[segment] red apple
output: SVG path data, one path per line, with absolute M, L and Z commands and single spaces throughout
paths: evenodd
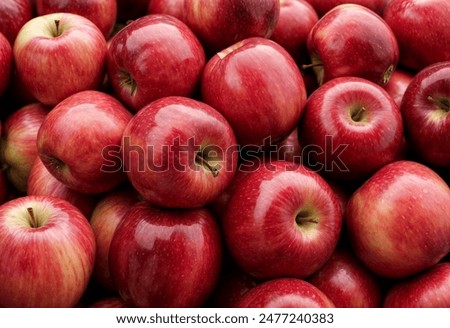
M 279 17 L 280 7 L 280 0 L 261 0 L 257 1 L 251 0 L 185 0 L 185 19 L 186 23 L 200 39 L 202 43 L 209 53 L 213 54 L 226 48 L 244 39 L 252 37 L 258 37 L 269 38 L 272 34 Z
M 100 30 L 88 19 L 75 14 L 65 13 L 56 13 L 36 17 L 26 23 L 19 32 L 13 47 L 14 58 L 18 74 L 25 86 L 38 101 L 46 105 L 53 106 L 69 96 L 80 91 L 99 88 L 104 76 L 104 65 L 106 53 L 106 42 Z
M 44 15 L 54 13 L 66 12 L 80 15 L 85 17 L 92 21 L 101 31 L 105 38 L 108 38 L 116 21 L 117 11 L 117 4 L 116 0 L 73 0 L 69 1 L 51 0 L 36 0 L 37 15 Z
M 255 287 L 243 295 L 240 301 L 237 302 L 236 307 L 245 308 L 332 308 L 335 306 L 330 299 L 321 291 L 309 283 L 300 279 L 286 278 L 280 278 L 263 283 Z
M 111 296 L 113 297 L 108 297 L 101 299 L 90 305 L 90 308 L 127 308 L 128 306 L 125 302 L 121 297 L 117 297 Z
M 342 4 L 348 3 L 357 4 L 366 7 L 370 9 L 379 15 L 382 15 L 384 9 L 388 0 L 305 0 L 312 5 L 319 15 L 322 16 L 335 7 Z
M 450 263 L 445 262 L 443 263 L 439 263 L 428 270 L 410 279 L 404 280 L 399 282 L 388 292 L 384 302 L 384 307 L 397 308 L 450 308 Z
M 238 153 L 235 137 L 231 128 L 223 116 L 211 107 L 201 102 L 183 97 L 166 97 L 153 102 L 139 111 L 128 124 L 123 134 L 122 146 L 125 169 L 132 184 L 141 195 L 152 203 L 164 207 L 191 208 L 203 206 L 215 199 L 230 183 L 236 170 Z
M 399 108 L 400 108 L 403 97 L 406 90 L 412 80 L 414 75 L 406 70 L 396 69 L 391 76 L 390 80 L 384 87 L 385 89 L 393 99 Z
M 109 263 L 108 259 L 110 246 L 113 235 L 117 227 L 122 220 L 124 216 L 128 211 L 139 199 L 137 193 L 132 189 L 126 190 L 114 191 L 107 194 L 102 197 L 97 204 L 90 218 L 90 223 L 95 236 L 97 248 L 93 277 L 102 287 L 108 290 L 115 290 L 109 270 Z
M 381 287 L 374 274 L 367 270 L 350 251 L 342 249 L 337 249 L 327 263 L 321 269 L 308 279 L 308 281 L 326 294 L 336 307 L 343 308 L 367 308 L 380 307 L 382 303 Z
M 144 200 L 130 209 L 117 228 L 112 240 L 109 255 L 110 270 L 115 284 L 120 294 L 125 301 L 138 307 L 194 307 L 201 306 L 212 292 L 219 275 L 221 259 L 221 244 L 219 230 L 212 215 L 206 209 L 180 210 L 165 210 L 154 207 Z
M 94 264 L 95 250 L 95 242 L 94 235 L 88 222 L 81 212 L 68 202 L 57 198 L 38 196 L 26 196 L 9 201 L 0 207 L 0 239 L 2 243 L 2 253 L 0 259 L 0 307 L 72 307 L 78 302 L 87 287 Z
M 8 179 L 13 185 L 17 189 L 22 192 L 26 192 L 28 178 L 31 168 L 38 154 L 36 146 L 37 134 L 41 125 L 50 110 L 38 102 L 21 108 L 8 116 L 3 125 L 3 132 L 0 145 L 0 157 Z
M 223 222 L 223 232 L 228 249 L 238 265 L 246 272 L 260 279 L 267 279 L 285 277 L 305 278 L 319 269 L 331 256 L 338 242 L 342 223 L 342 214 L 338 198 L 328 184 L 316 173 L 298 164 L 273 161 L 261 165 L 253 172 L 248 174 L 236 187 L 230 197 Z
M 53 176 L 47 169 L 38 156 L 34 162 L 29 173 L 27 184 L 27 195 L 47 196 L 51 196 L 63 199 L 69 202 L 80 210 L 86 218 L 90 218 L 97 201 L 98 200 L 91 195 L 83 194 L 69 188 Z
M 0 31 L 0 98 L 4 92 L 7 88 L 9 84 L 10 77 L 12 68 L 12 58 L 13 58 L 11 45 L 4 35 Z
M 166 15 L 148 15 L 130 23 L 112 37 L 107 56 L 107 70 L 109 80 L 119 99 L 125 103 L 130 109 L 137 111 L 152 101 L 167 96 L 192 96 L 198 85 L 205 63 L 205 56 L 203 48 L 197 38 L 186 25 L 176 18 Z
M 383 19 L 372 11 L 362 6 L 353 4 L 344 4 L 336 7 L 323 16 L 312 29 L 309 35 L 307 44 L 313 67 L 320 85 L 336 77 L 353 76 L 364 78 L 381 85 L 388 83 L 392 73 L 396 68 L 399 57 L 399 51 L 397 42 L 393 32 Z
M 12 46 L 19 31 L 24 24 L 33 18 L 33 13 L 31 4 L 29 0 L 2 0 L 0 3 L 0 31 L 8 40 L 11 45 Z
M 147 14 L 163 14 L 170 15 L 184 22 L 185 12 L 184 6 L 185 4 L 185 0 L 150 0 L 148 4 Z
M 305 112 L 299 125 L 299 136 L 303 149 L 303 161 L 316 171 L 322 172 L 335 179 L 346 180 L 359 180 L 367 177 L 383 166 L 394 161 L 401 148 L 403 139 L 403 125 L 400 111 L 393 100 L 383 88 L 365 79 L 354 77 L 342 77 L 331 80 L 320 87 L 309 97 L 305 108 Z
M 411 147 L 425 162 L 438 167 L 450 168 L 450 139 L 449 135 L 450 127 L 450 61 L 438 63 L 428 66 L 415 75 L 404 94 L 401 110 L 405 126 L 405 130 L 406 137 Z
M 268 140 L 275 143 L 287 136 L 294 128 L 302 113 L 306 100 L 306 91 L 302 76 L 294 60 L 281 46 L 270 40 L 262 38 L 250 38 L 237 43 L 217 54 L 207 63 L 203 76 L 201 88 L 203 100 L 224 115 L 232 127 L 241 146 L 261 145 Z
M 443 61 L 450 61 L 450 54 L 448 50 L 450 47 L 450 21 L 448 18 L 450 14 L 450 2 L 439 0 L 390 0 L 387 4 L 383 13 L 383 18 L 391 28 L 397 39 L 400 49 L 400 59 L 399 63 L 411 69 L 418 71 L 432 64 Z
M 125 181 L 126 177 L 121 166 L 120 152 L 116 154 L 111 154 L 107 151 L 112 147 L 120 147 L 123 132 L 132 115 L 113 97 L 98 91 L 88 91 L 77 93 L 60 102 L 47 116 L 38 132 L 37 145 L 39 156 L 50 173 L 70 188 L 82 193 L 100 193 L 108 191 Z
M 305 64 L 309 62 L 309 57 L 307 47 L 307 39 L 310 31 L 319 19 L 318 15 L 312 6 L 305 0 L 280 0 L 280 12 L 278 21 L 271 37 L 271 39 L 285 48 L 296 61 L 300 65 Z
M 367 267 L 377 274 L 389 278 L 401 278 L 413 275 L 436 264 L 450 251 L 450 189 L 440 176 L 429 168 L 416 162 L 408 161 L 398 161 L 382 167 L 354 193 L 348 203 L 346 217 L 346 222 L 349 236 L 356 254 L 364 263 Z
M 302 148 L 299 143 L 298 132 L 297 126 L 291 133 L 277 144 L 274 152 L 271 152 L 270 157 L 277 160 L 289 161 L 297 163 L 301 163 L 302 158 Z

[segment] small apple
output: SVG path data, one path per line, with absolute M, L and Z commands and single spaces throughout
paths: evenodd
M 68 202 L 58 198 L 43 196 L 26 196 L 12 200 L 0 206 L 0 239 L 2 243 L 2 253 L 0 257 L 0 307 L 72 307 L 77 304 L 86 289 L 94 266 L 95 250 L 95 242 L 94 235 L 88 222 L 81 212 Z
M 199 38 L 208 53 L 214 54 L 242 40 L 253 37 L 269 38 L 272 34 L 274 30 L 279 17 L 280 9 L 280 0 L 261 0 L 257 1 L 251 0 L 185 0 L 185 22 Z
M 317 271 L 331 256 L 338 241 L 342 224 L 342 213 L 338 198 L 324 179 L 316 173 L 300 165 L 288 162 L 275 161 L 262 164 L 253 172 L 247 174 L 234 189 L 228 202 L 222 224 L 225 242 L 236 263 L 246 272 L 259 279 L 269 279 L 283 277 L 305 278 Z
M 352 76 L 364 78 L 381 85 L 387 84 L 398 63 L 399 57 L 399 48 L 393 32 L 383 19 L 368 8 L 354 4 L 344 4 L 336 7 L 328 12 L 315 24 L 308 37 L 307 44 L 312 63 L 311 65 L 316 73 L 319 85 L 337 77 Z
M 69 1 L 51 0 L 36 0 L 37 15 L 40 16 L 53 13 L 67 12 L 80 15 L 92 21 L 100 30 L 106 39 L 108 38 L 116 21 L 117 11 L 117 0 L 73 0 Z
M 17 189 L 22 192 L 26 192 L 28 178 L 31 168 L 38 154 L 36 143 L 38 131 L 42 123 L 49 112 L 48 108 L 39 103 L 34 103 L 23 107 L 8 116 L 3 125 L 3 132 L 0 144 L 0 157 L 8 179 L 13 185 Z
M 86 18 L 75 14 L 65 13 L 55 13 L 36 17 L 27 22 L 20 30 L 13 47 L 14 58 L 18 74 L 25 86 L 36 99 L 45 105 L 53 106 L 69 96 L 80 91 L 99 88 L 104 76 L 104 67 L 106 52 L 106 42 L 101 32 L 96 25 Z
M 425 165 L 410 161 L 398 161 L 385 166 L 378 171 L 353 193 L 348 203 L 346 215 L 346 225 L 354 252 L 370 270 L 381 276 L 389 278 L 401 278 L 413 275 L 438 263 L 450 250 L 450 190 L 448 186 L 439 175 Z
M 237 166 L 238 150 L 233 130 L 223 116 L 213 108 L 199 101 L 184 97 L 165 97 L 151 103 L 140 110 L 131 120 L 123 133 L 122 148 L 125 169 L 131 182 L 136 189 L 145 199 L 158 206 L 176 208 L 191 208 L 203 206 L 215 199 L 228 185 L 231 181 Z
M 286 278 L 281 278 L 265 282 L 255 287 L 243 295 L 241 299 L 236 303 L 236 307 L 243 308 L 334 308 L 334 305 L 330 299 L 321 291 L 309 283 L 300 279 Z
M 39 157 L 51 174 L 70 188 L 82 193 L 93 194 L 107 192 L 125 181 L 126 177 L 123 171 L 120 153 L 111 155 L 106 151 L 112 147 L 120 147 L 123 131 L 132 117 L 131 113 L 126 110 L 121 103 L 111 96 L 101 92 L 89 90 L 77 93 L 65 99 L 51 110 L 40 127 L 37 138 L 37 146 Z
M 33 18 L 33 12 L 30 0 L 2 0 L 0 3 L 0 31 L 8 40 L 11 45 L 12 46 L 19 31 L 24 24 Z
M 219 230 L 213 216 L 205 209 L 181 210 L 165 210 L 154 207 L 146 201 L 142 201 L 131 208 L 118 226 L 111 242 L 109 257 L 110 270 L 114 283 L 125 302 L 140 307 L 197 307 L 202 305 L 213 291 L 220 272 L 221 256 L 221 243 Z
M 0 97 L 1 97 L 9 85 L 10 77 L 12 69 L 13 62 L 12 61 L 13 57 L 11 45 L 4 35 L 0 31 Z
M 167 96 L 192 96 L 198 86 L 206 61 L 204 51 L 199 41 L 189 28 L 181 21 L 169 15 L 147 15 L 130 23 L 113 36 L 107 52 L 107 71 L 109 80 L 118 98 L 132 110 L 137 111 L 154 100 Z

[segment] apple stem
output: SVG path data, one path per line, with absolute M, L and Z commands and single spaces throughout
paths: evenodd
M 427 99 L 435 104 L 441 109 L 448 113 L 449 111 L 450 113 L 450 102 L 449 98 L 444 98 L 436 99 L 429 95 Z
M 302 65 L 301 68 L 302 71 L 312 68 L 316 67 L 323 66 L 323 63 L 319 62 L 318 63 L 306 64 Z
M 202 166 L 205 167 L 212 173 L 213 177 L 217 177 L 219 174 L 219 165 L 212 166 L 201 154 L 200 152 L 197 152 L 195 159 L 196 163 L 197 163 Z
M 59 28 L 60 22 L 60 20 L 54 20 L 54 21 L 56 28 L 56 35 L 54 36 L 59 36 L 60 34 Z
M 29 215 L 31 219 L 31 224 L 32 228 L 37 228 L 39 227 L 38 223 L 34 214 L 33 208 L 29 207 L 27 209 Z
M 352 112 L 351 118 L 356 122 L 362 121 L 361 120 L 366 110 L 364 106 L 360 106 L 357 111 L 353 113 Z

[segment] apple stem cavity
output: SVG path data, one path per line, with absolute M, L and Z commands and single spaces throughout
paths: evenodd
M 199 153 L 198 151 L 195 158 L 195 162 L 199 165 L 206 169 L 212 173 L 213 177 L 217 177 L 219 174 L 219 165 L 212 166 L 204 157 L 202 154 L 201 150 Z
M 34 214 L 33 208 L 29 207 L 28 206 L 27 211 L 30 217 L 31 221 L 31 227 L 34 228 L 39 228 L 39 224 L 37 220 L 35 215 Z
M 314 216 L 313 217 L 309 211 L 300 211 L 297 215 L 295 219 L 296 224 L 299 226 L 303 226 L 306 224 L 317 224 L 319 223 L 318 219 Z
M 120 82 L 120 86 L 123 87 L 129 87 L 131 96 L 134 96 L 137 90 L 137 85 L 136 81 L 132 78 L 131 74 L 127 72 L 123 72 L 121 73 L 122 81 Z
M 352 110 L 351 115 L 352 120 L 356 122 L 361 122 L 366 111 L 366 108 L 363 106 L 359 106 L 361 107 L 356 108 L 356 110 Z
M 428 100 L 433 103 L 437 106 L 442 110 L 447 113 L 449 113 L 450 111 L 450 99 L 448 98 L 441 98 L 435 99 L 434 97 L 430 96 L 428 96 Z

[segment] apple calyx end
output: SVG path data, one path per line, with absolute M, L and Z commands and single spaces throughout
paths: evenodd
M 450 113 L 450 99 L 445 97 L 433 98 L 435 97 L 429 96 L 428 95 L 427 100 L 435 104 L 439 109 L 444 111 L 446 113 Z
M 201 151 L 198 151 L 195 157 L 195 163 L 211 173 L 212 174 L 214 178 L 218 176 L 220 171 L 220 165 L 218 164 L 214 165 L 214 166 L 209 163 L 207 159 L 205 159 L 205 158 Z

